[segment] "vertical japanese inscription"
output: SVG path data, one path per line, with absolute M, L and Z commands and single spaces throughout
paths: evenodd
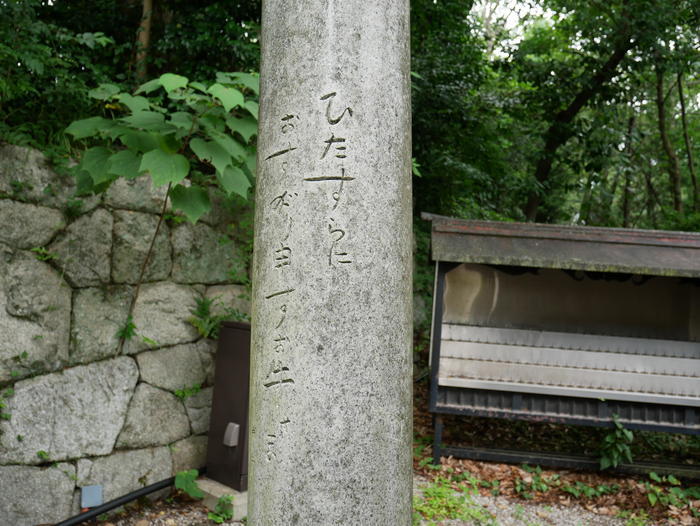
M 265 354 L 267 361 L 264 365 L 266 372 L 262 383 L 263 389 L 262 396 L 276 396 L 275 391 L 292 387 L 294 382 L 290 353 L 291 342 L 287 332 L 287 317 L 291 307 L 290 300 L 296 290 L 290 286 L 285 286 L 264 296 L 271 316 L 275 317 L 274 326 L 275 332 L 270 336 L 267 344 L 275 351 Z M 272 216 L 283 225 L 270 253 L 272 271 L 280 273 L 281 283 L 285 284 L 285 270 L 293 266 L 294 247 L 290 241 L 294 220 L 294 210 L 299 194 L 288 188 L 277 195 L 268 203 Z M 273 163 L 273 169 L 279 173 L 285 185 L 290 185 L 289 171 L 294 169 L 294 156 L 301 145 L 296 142 L 295 131 L 301 120 L 297 114 L 287 113 L 280 118 L 280 131 L 283 138 L 281 146 L 265 157 L 265 161 Z M 287 433 L 288 427 L 292 422 L 281 408 L 278 414 L 273 416 L 264 431 L 266 438 L 266 458 L 270 462 L 277 457 L 276 448 L 279 442 Z
M 322 169 L 328 171 L 327 175 L 316 176 L 304 178 L 304 182 L 321 183 L 335 183 L 330 194 L 333 205 L 331 210 L 336 216 L 346 185 L 355 179 L 348 171 L 345 162 L 350 152 L 351 140 L 346 132 L 347 124 L 354 114 L 353 109 L 348 105 L 340 110 L 334 101 L 338 94 L 334 91 L 321 96 L 319 100 L 324 104 L 325 124 L 330 127 L 330 136 L 320 139 L 320 154 L 318 159 L 323 162 Z M 349 236 L 347 228 L 341 225 L 341 221 L 329 216 L 327 222 L 328 255 L 327 260 L 329 268 L 352 263 L 352 258 L 346 246 Z M 341 129 L 336 129 L 342 123 Z

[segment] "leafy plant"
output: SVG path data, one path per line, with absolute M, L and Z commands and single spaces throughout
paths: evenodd
M 196 480 L 199 474 L 197 469 L 193 469 L 191 470 L 181 471 L 176 474 L 175 479 L 175 488 L 180 490 L 187 494 L 190 497 L 194 499 L 200 499 L 204 497 L 204 494 L 198 485 Z
M 46 451 L 42 450 L 41 450 L 36 453 L 39 458 L 44 461 L 48 461 L 50 457 L 49 458 L 49 454 Z
M 679 480 L 674 475 L 661 476 L 654 472 L 649 472 L 650 479 L 658 484 L 653 484 L 649 482 L 645 482 L 645 488 L 647 492 L 647 498 L 651 506 L 655 506 L 660 503 L 663 506 L 672 506 L 678 508 L 682 508 L 689 505 L 691 500 L 700 499 L 700 487 L 682 488 Z M 695 516 L 700 515 L 697 510 L 690 508 Z
M 615 414 L 613 418 L 614 427 L 613 431 L 606 435 L 603 440 L 600 451 L 600 469 L 604 470 L 610 467 L 616 467 L 623 461 L 630 463 L 632 462 L 632 454 L 630 446 L 634 439 L 634 434 L 620 423 L 619 419 L 619 415 Z
M 195 384 L 190 387 L 186 387 L 182 389 L 174 390 L 174 394 L 183 401 L 191 397 L 200 392 L 201 388 L 201 384 Z
M 30 251 L 34 253 L 37 260 L 42 261 L 49 261 L 57 258 L 56 254 L 49 252 L 46 248 L 42 247 L 33 247 Z
M 598 485 L 594 487 L 586 484 L 580 481 L 576 481 L 574 485 L 566 485 L 561 487 L 561 490 L 570 494 L 576 498 L 595 498 L 604 495 L 617 493 L 621 487 L 617 484 L 607 485 Z
M 135 336 L 136 332 L 136 327 L 133 321 L 133 317 L 130 315 L 127 319 L 126 324 L 117 331 L 116 336 L 121 340 L 130 340 Z
M 184 213 L 189 221 L 195 222 L 211 208 L 208 190 L 214 186 L 228 196 L 236 194 L 246 198 L 254 176 L 256 150 L 252 139 L 257 133 L 258 106 L 254 99 L 258 92 L 258 79 L 255 75 L 240 73 L 218 73 L 216 82 L 208 86 L 173 73 L 165 73 L 158 78 L 141 85 L 133 95 L 112 84 L 102 84 L 88 93 L 91 97 L 100 101 L 105 115 L 75 121 L 65 130 L 78 141 L 86 141 L 87 146 L 75 171 L 80 195 L 103 191 L 118 177 L 132 179 L 148 172 L 155 187 L 167 185 L 173 208 Z
M 11 414 L 4 411 L 7 406 L 6 400 L 10 398 L 10 397 L 14 395 L 14 389 L 10 388 L 6 388 L 0 395 L 0 420 L 11 420 Z
M 548 478 L 542 477 L 542 470 L 540 466 L 531 467 L 527 465 L 522 465 L 523 470 L 531 474 L 527 477 L 521 478 L 516 478 L 515 483 L 515 489 L 518 494 L 525 499 L 529 500 L 534 498 L 534 493 L 539 492 L 543 493 L 549 491 L 550 486 L 560 485 L 559 476 L 555 474 Z
M 418 525 L 423 518 L 430 521 L 456 519 L 473 521 L 473 524 L 488 526 L 495 526 L 496 522 L 490 512 L 473 501 L 470 496 L 455 490 L 448 479 L 440 478 L 433 483 L 423 489 L 421 497 L 414 497 L 414 507 L 413 524 Z
M 233 495 L 223 495 L 218 500 L 214 511 L 208 513 L 208 518 L 218 524 L 222 523 L 233 518 Z
M 236 309 L 224 306 L 221 302 L 215 303 L 218 298 L 209 298 L 203 297 L 196 300 L 196 307 L 191 312 L 193 316 L 188 319 L 188 322 L 194 326 L 200 335 L 206 338 L 217 338 L 219 329 L 221 322 L 229 320 L 244 320 L 246 316 Z M 217 306 L 223 311 L 219 314 L 214 314 L 212 307 Z

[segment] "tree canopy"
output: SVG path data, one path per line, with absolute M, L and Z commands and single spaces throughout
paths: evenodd
M 695 158 L 700 137 L 700 80 L 698 76 L 700 0 L 505 0 L 412 0 L 413 137 L 415 164 L 414 209 L 459 217 L 632 227 L 700 230 L 700 191 Z M 221 71 L 255 72 L 259 65 L 260 1 L 104 0 L 0 0 L 0 138 L 9 142 L 33 144 L 47 149 L 78 148 L 63 132 L 72 120 L 104 113 L 106 103 L 87 94 L 104 82 L 131 93 L 141 83 L 171 72 L 210 85 Z

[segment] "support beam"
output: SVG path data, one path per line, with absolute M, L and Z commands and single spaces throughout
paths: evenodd
M 412 313 L 409 13 L 409 0 L 308 0 L 304 2 L 263 1 L 261 101 L 255 228 L 250 426 L 249 521 L 253 526 L 370 524 L 374 526 L 408 526 L 411 522 L 411 345 Z

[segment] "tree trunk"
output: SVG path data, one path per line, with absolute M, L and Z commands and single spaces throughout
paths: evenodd
M 688 168 L 691 178 L 693 190 L 693 207 L 694 211 L 700 210 L 700 189 L 698 188 L 698 184 L 694 167 L 694 162 L 692 148 L 688 131 L 685 100 L 683 88 L 682 74 L 680 71 L 677 76 L 678 91 L 681 110 L 682 124 L 685 144 L 687 157 Z
M 661 207 L 660 199 L 653 184 L 650 170 L 644 170 L 644 176 L 647 189 L 647 216 L 654 228 L 658 228 L 658 224 L 654 210 L 655 201 Z
M 666 109 L 664 93 L 664 72 L 658 63 L 655 68 L 656 74 L 656 102 L 658 114 L 658 127 L 663 148 L 667 158 L 667 171 L 668 171 L 674 210 L 680 213 L 683 213 L 683 206 L 681 190 L 681 179 L 680 168 L 678 158 L 668 136 L 666 117 Z
M 141 83 L 147 80 L 148 68 L 147 66 L 148 54 L 150 44 L 153 9 L 153 0 L 143 0 L 142 16 L 137 33 L 135 67 L 135 77 L 137 82 Z
M 254 248 L 250 412 L 249 523 L 256 526 L 335 525 L 409 526 L 411 522 L 412 455 L 411 144 L 409 0 L 308 0 L 304 2 L 263 1 L 262 20 L 261 104 Z
M 619 40 L 613 52 L 606 62 L 580 91 L 566 108 L 557 113 L 552 123 L 545 134 L 545 145 L 536 167 L 535 178 L 542 189 L 531 193 L 524 210 L 527 221 L 534 221 L 537 217 L 538 209 L 541 203 L 541 194 L 546 188 L 550 176 L 555 155 L 559 147 L 563 145 L 572 135 L 571 124 L 580 111 L 604 85 L 610 81 L 616 72 L 617 68 L 628 52 L 635 45 L 630 35 Z
M 622 205 L 623 227 L 630 228 L 631 188 L 632 162 L 631 162 L 634 151 L 632 140 L 636 119 L 636 117 L 633 113 L 628 120 L 628 125 L 625 149 L 627 160 L 627 166 L 625 166 Z

